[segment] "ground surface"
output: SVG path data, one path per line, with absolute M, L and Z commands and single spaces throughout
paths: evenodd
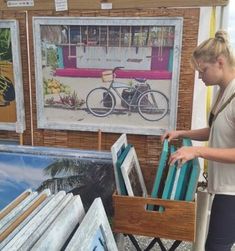
M 120 238 L 120 241 L 118 241 L 118 247 L 119 251 L 136 251 L 136 249 L 130 240 L 128 236 Z M 151 242 L 152 238 L 145 237 L 141 236 L 135 236 L 136 240 L 137 240 L 140 247 L 143 250 L 147 247 L 150 242 Z M 192 243 L 188 242 L 182 242 L 178 247 L 176 250 L 177 251 L 191 251 L 192 249 Z M 168 251 L 173 243 L 173 241 L 172 240 L 168 240 L 162 239 L 162 242 L 164 246 Z M 151 250 L 152 251 L 162 251 L 162 250 L 157 243 L 156 243 Z M 234 245 L 231 251 L 235 251 L 235 245 Z M 201 250 L 196 250 L 199 251 L 203 251 Z

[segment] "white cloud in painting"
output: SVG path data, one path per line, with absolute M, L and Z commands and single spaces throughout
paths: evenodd
M 25 168 L 19 167 L 12 165 L 1 164 L 0 169 L 0 184 L 3 185 L 9 185 L 14 186 L 14 183 L 11 182 L 19 183 L 23 183 L 27 184 L 31 187 L 36 187 L 41 184 L 41 182 L 47 178 L 43 173 L 43 169 L 29 168 Z

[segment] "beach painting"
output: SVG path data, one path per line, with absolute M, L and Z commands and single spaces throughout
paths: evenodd
M 24 191 L 27 189 L 40 192 L 49 187 L 52 193 L 56 193 L 61 190 L 75 194 L 80 194 L 82 200 L 85 208 L 89 208 L 95 197 L 101 197 L 108 213 L 112 214 L 111 202 L 115 184 L 112 166 L 111 155 L 106 152 L 86 151 L 80 150 L 44 147 L 37 147 L 9 145 L 0 145 L 0 210 L 12 201 Z
M 180 58 L 182 31 L 182 18 L 104 18 L 54 17 L 33 17 L 35 66 L 37 101 L 37 128 L 57 129 L 110 132 L 160 135 L 167 129 L 175 128 Z

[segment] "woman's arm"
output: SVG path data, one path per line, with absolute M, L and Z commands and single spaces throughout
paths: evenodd
M 223 163 L 235 163 L 235 148 L 215 148 L 199 146 L 194 146 L 196 147 L 183 147 L 179 149 L 174 153 L 172 154 L 170 158 L 169 163 L 172 164 L 178 161 L 182 164 L 183 164 L 187 161 L 193 159 L 197 157 L 200 157 L 205 159 Z
M 183 130 L 171 131 L 167 132 L 162 136 L 162 140 L 167 139 L 170 141 L 173 139 L 182 138 L 187 137 L 185 138 L 189 138 L 193 140 L 202 141 L 207 141 L 209 138 L 210 128 L 201 128 L 203 129 L 189 130 Z
M 219 148 L 203 147 L 199 147 L 198 152 L 198 157 L 201 157 L 205 159 L 214 161 L 218 162 L 227 163 L 235 163 L 235 148 Z

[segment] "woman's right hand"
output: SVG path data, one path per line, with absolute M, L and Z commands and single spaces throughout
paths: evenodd
M 177 139 L 182 138 L 183 134 L 184 131 L 178 130 L 174 130 L 176 131 L 168 131 L 163 134 L 161 138 L 162 142 L 166 139 L 170 142 L 172 139 Z

